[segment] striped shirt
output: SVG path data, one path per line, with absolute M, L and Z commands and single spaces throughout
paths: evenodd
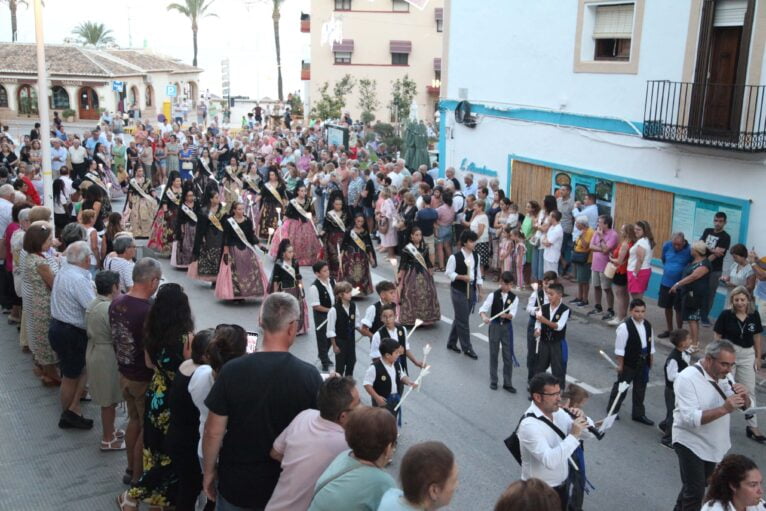
M 96 295 L 90 272 L 86 269 L 68 263 L 64 263 L 55 278 L 51 294 L 51 317 L 60 321 L 85 330 L 86 328 L 85 311 Z

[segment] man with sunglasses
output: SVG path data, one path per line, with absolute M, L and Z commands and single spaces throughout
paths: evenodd
M 727 377 L 736 362 L 735 348 L 729 341 L 719 340 L 708 343 L 703 360 L 684 369 L 677 377 L 674 384 L 676 400 L 673 418 L 672 436 L 673 446 L 678 458 L 682 485 L 674 510 L 679 511 L 699 510 L 702 504 L 706 483 L 717 463 L 721 461 L 731 446 L 730 435 L 730 414 L 738 409 L 746 409 L 752 405 L 746 389 L 742 384 L 734 383 Z

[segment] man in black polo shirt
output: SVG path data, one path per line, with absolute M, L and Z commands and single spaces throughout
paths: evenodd
M 428 250 L 429 256 L 431 261 L 435 261 L 435 249 L 434 245 L 435 241 L 434 234 L 435 224 L 438 218 L 438 214 L 435 209 L 431 206 L 431 195 L 422 195 L 423 208 L 416 213 L 415 223 L 421 230 L 424 242 Z
M 714 227 L 705 229 L 700 239 L 705 242 L 708 249 L 708 258 L 711 262 L 711 268 L 709 276 L 708 298 L 703 310 L 701 321 L 702 325 L 707 327 L 711 326 L 709 319 L 709 313 L 714 303 L 716 293 L 722 273 L 724 257 L 731 244 L 731 240 L 730 236 L 724 229 L 727 221 L 727 217 L 726 213 L 718 211 L 714 216 Z
M 223 367 L 205 402 L 209 410 L 203 440 L 204 490 L 209 498 L 216 500 L 221 509 L 261 510 L 265 508 L 279 479 L 281 464 L 269 456 L 275 439 L 301 411 L 317 407 L 317 396 L 322 380 L 318 370 L 312 365 L 302 361 L 288 352 L 296 337 L 300 313 L 299 304 L 293 296 L 282 292 L 269 295 L 262 305 L 261 324 L 263 331 L 263 342 L 259 352 L 232 360 Z M 216 470 L 218 482 L 216 489 Z

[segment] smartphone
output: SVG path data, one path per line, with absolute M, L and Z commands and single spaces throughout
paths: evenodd
M 258 332 L 253 332 L 247 331 L 247 342 L 246 351 L 248 354 L 253 353 L 257 350 Z

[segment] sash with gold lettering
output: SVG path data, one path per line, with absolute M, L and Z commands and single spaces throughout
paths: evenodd
M 240 240 L 243 244 L 257 255 L 260 255 L 259 250 L 248 241 L 246 236 L 239 225 L 233 217 L 229 217 L 228 222 Z
M 351 238 L 358 247 L 364 252 L 366 252 L 367 248 L 366 244 L 364 242 L 355 230 L 351 229 L 350 232 L 350 236 Z
M 214 225 L 219 231 L 223 231 L 223 227 L 217 214 L 213 212 L 209 212 L 208 219 L 212 225 Z M 219 206 L 219 213 L 223 208 Z
M 87 172 L 85 176 L 85 178 L 91 181 L 95 184 L 102 188 L 103 190 L 107 191 L 107 187 L 106 186 L 99 176 L 91 172 Z
M 176 205 L 180 204 L 180 200 L 171 189 L 172 188 L 168 188 L 165 192 L 166 197 Z
M 154 198 L 146 192 L 143 188 L 137 181 L 135 178 L 131 178 L 129 182 L 130 186 L 138 193 L 147 200 L 154 201 Z
M 182 204 L 181 206 L 181 210 L 195 223 L 199 222 L 198 221 L 197 217 L 193 210 L 190 209 L 186 204 Z
M 345 231 L 346 228 L 345 223 L 341 217 L 333 210 L 330 210 L 327 214 L 328 217 L 338 226 L 340 230 Z
M 410 255 L 417 260 L 420 265 L 428 272 L 428 267 L 425 260 L 423 256 L 417 248 L 411 243 L 410 243 L 405 246 L 405 251 Z
M 213 178 L 215 180 L 213 172 L 210 169 L 206 161 L 205 160 L 200 158 L 200 160 L 199 160 L 206 172 L 208 173 L 209 177 Z
M 230 178 L 237 186 L 241 188 L 242 186 L 242 181 L 237 177 L 233 167 L 231 166 L 226 166 L 225 169 L 227 174 Z
M 283 261 L 276 262 L 280 267 L 283 270 L 292 277 L 293 281 L 293 286 L 290 286 L 289 288 L 294 288 L 297 282 L 295 269 L 290 265 L 286 265 Z M 288 289 L 288 287 L 283 286 L 283 289 Z
M 280 204 L 283 203 L 283 200 L 277 189 L 276 189 L 272 186 L 270 182 L 266 182 L 265 184 L 264 182 L 264 187 L 271 193 Z
M 244 174 L 242 177 L 245 183 L 247 183 L 254 191 L 257 190 L 258 183 L 256 177 L 249 174 Z
M 310 215 L 300 204 L 297 200 L 298 199 L 291 199 L 289 202 L 295 209 L 298 213 L 309 221 L 313 221 Z

